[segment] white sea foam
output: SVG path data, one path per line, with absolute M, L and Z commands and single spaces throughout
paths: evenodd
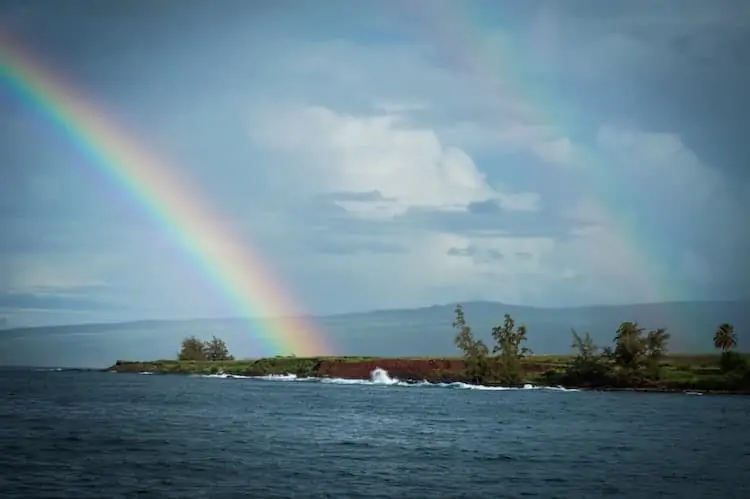
M 260 376 L 243 376 L 220 373 L 207 375 L 201 375 L 201 377 L 226 379 L 227 378 L 238 378 L 285 382 L 318 382 L 326 384 L 383 386 L 443 388 L 472 390 L 495 391 L 540 390 L 568 392 L 577 392 L 579 389 L 567 389 L 562 387 L 540 386 L 526 384 L 522 387 L 512 387 L 477 385 L 460 382 L 444 383 L 433 383 L 426 381 L 411 382 L 403 381 L 391 376 L 386 370 L 379 367 L 370 372 L 370 380 L 341 378 L 298 377 L 294 374 L 276 374 Z
M 300 378 L 294 374 L 273 374 L 269 375 L 252 377 L 255 379 L 261 379 L 271 381 L 300 381 L 307 378 Z M 315 379 L 313 378 L 308 378 L 310 379 Z
M 210 378 L 229 379 L 251 379 L 254 377 L 249 376 L 245 376 L 234 374 L 228 374 L 221 372 L 217 373 L 204 375 L 197 375 L 200 377 Z

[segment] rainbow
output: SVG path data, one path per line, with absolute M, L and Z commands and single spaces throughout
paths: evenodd
M 170 165 L 143 149 L 107 116 L 106 111 L 76 93 L 75 89 L 16 42 L 0 32 L 0 80 L 26 104 L 37 109 L 88 158 L 88 164 L 106 176 L 138 202 L 169 235 L 173 237 L 212 283 L 221 291 L 238 315 L 254 323 L 260 349 L 252 355 L 294 354 L 300 356 L 333 354 L 323 334 L 305 317 L 291 315 L 300 310 L 288 292 L 281 287 L 279 278 L 269 271 L 269 265 L 258 252 L 233 237 L 229 225 L 202 200 L 198 190 L 191 185 L 189 179 Z
M 497 12 L 474 2 L 438 2 L 419 1 L 408 4 L 416 22 L 411 25 L 418 31 L 420 41 L 425 41 L 432 47 L 443 62 L 464 73 L 480 93 L 487 96 L 506 95 L 517 97 L 514 111 L 544 124 L 551 136 L 585 136 L 586 121 L 551 85 L 541 85 L 527 61 L 529 56 L 516 47 L 512 37 L 498 38 L 490 48 L 477 27 L 491 23 L 508 23 Z M 643 284 L 640 289 L 648 289 L 645 301 L 661 301 L 684 297 L 685 289 L 663 284 L 673 280 L 663 262 L 676 260 L 664 243 L 664 237 L 635 216 L 633 203 L 638 203 L 640 189 L 618 169 L 607 166 L 608 160 L 592 150 L 578 151 L 574 159 L 577 171 L 570 174 L 578 175 L 594 189 L 605 210 L 603 215 L 617 224 L 613 245 L 625 249 L 641 272 L 635 277 Z M 543 42 L 548 33 L 541 26 L 535 36 Z

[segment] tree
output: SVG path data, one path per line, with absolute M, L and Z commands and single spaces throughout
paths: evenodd
M 181 349 L 178 356 L 178 360 L 189 361 L 194 361 L 205 360 L 206 357 L 204 347 L 204 343 L 194 336 L 186 337 L 182 342 Z
M 609 348 L 603 349 L 601 353 L 588 332 L 582 337 L 572 328 L 573 341 L 572 346 L 577 352 L 566 374 L 566 379 L 576 384 L 583 383 L 594 385 L 601 385 L 606 384 L 610 376 L 609 359 L 612 359 L 612 354 L 608 352 Z
M 617 366 L 624 368 L 626 378 L 630 379 L 629 383 L 640 382 L 646 378 L 660 378 L 660 361 L 666 354 L 668 341 L 671 335 L 663 328 L 651 330 L 644 336 L 645 329 L 640 327 L 636 322 L 627 321 L 620 324 L 614 338 L 615 347 L 612 353 L 612 358 Z
M 496 366 L 498 371 L 498 377 L 502 382 L 515 384 L 522 381 L 521 359 L 531 353 L 531 350 L 522 345 L 526 340 L 527 331 L 525 325 L 515 326 L 515 320 L 508 314 L 504 314 L 504 325 L 492 327 L 492 336 L 495 341 L 493 349 L 493 354 L 498 354 Z
M 531 350 L 521 344 L 525 342 L 527 338 L 526 336 L 527 332 L 525 325 L 521 325 L 515 328 L 515 321 L 509 314 L 505 314 L 503 326 L 495 326 L 492 330 L 492 335 L 496 342 L 493 348 L 493 353 L 507 354 L 518 359 L 520 359 L 532 353 Z
M 225 361 L 234 360 L 232 356 L 229 353 L 226 343 L 213 335 L 211 340 L 204 342 L 203 349 L 206 360 L 213 361 Z
M 643 340 L 643 353 L 645 357 L 645 361 L 650 377 L 657 379 L 661 378 L 662 369 L 660 361 L 666 356 L 667 350 L 667 344 L 671 335 L 667 332 L 665 328 L 658 329 L 649 331 Z
M 586 332 L 583 338 L 578 335 L 575 329 L 571 329 L 573 337 L 573 342 L 572 346 L 577 352 L 575 360 L 584 364 L 588 364 L 596 360 L 600 357 L 597 355 L 598 347 L 594 344 L 593 340 L 588 332 Z
M 615 363 L 621 366 L 629 368 L 635 368 L 639 366 L 643 358 L 646 348 L 646 342 L 642 335 L 644 330 L 635 322 L 626 321 L 621 323 L 614 338 L 615 347 L 613 352 Z
M 721 370 L 725 372 L 738 371 L 747 371 L 749 366 L 747 362 L 743 356 L 737 352 L 733 350 L 737 345 L 737 339 L 736 332 L 733 325 L 728 323 L 723 323 L 717 329 L 714 335 L 714 346 L 722 351 L 720 361 Z
M 736 333 L 733 325 L 728 323 L 723 323 L 717 328 L 713 339 L 715 348 L 723 350 L 721 352 L 726 352 L 736 347 L 737 343 Z
M 191 361 L 227 361 L 235 359 L 229 353 L 226 343 L 215 336 L 210 340 L 204 342 L 194 336 L 190 336 L 182 340 L 181 350 L 178 355 L 178 360 Z
M 475 340 L 470 326 L 466 322 L 464 312 L 461 304 L 458 304 L 454 310 L 455 318 L 452 324 L 453 328 L 459 330 L 454 340 L 454 342 L 458 348 L 464 352 L 469 351 L 474 344 Z
M 666 356 L 668 340 L 671 336 L 664 327 L 655 330 L 651 330 L 646 337 L 645 342 L 645 354 L 648 359 L 653 362 L 657 362 Z
M 455 319 L 453 323 L 453 328 L 458 330 L 454 340 L 455 345 L 463 352 L 464 359 L 466 367 L 466 372 L 474 382 L 482 382 L 486 377 L 488 373 L 488 356 L 489 352 L 485 343 L 481 340 L 474 337 L 470 326 L 466 322 L 463 310 L 462 305 L 458 304 L 455 309 Z

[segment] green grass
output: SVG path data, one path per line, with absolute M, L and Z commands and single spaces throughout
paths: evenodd
M 149 362 L 136 362 L 122 361 L 112 367 L 119 372 L 151 372 L 165 374 L 215 374 L 221 372 L 228 374 L 249 375 L 283 374 L 292 373 L 299 375 L 310 375 L 315 373 L 320 360 L 312 358 L 268 358 L 255 360 L 215 361 L 191 361 L 161 360 Z

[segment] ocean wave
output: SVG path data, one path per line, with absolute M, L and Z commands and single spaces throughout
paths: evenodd
M 257 377 L 232 374 L 220 373 L 214 373 L 216 374 L 198 375 L 190 375 L 196 377 L 209 378 L 228 379 L 256 379 Z
M 317 382 L 325 384 L 352 385 L 383 386 L 438 388 L 462 389 L 467 390 L 500 391 L 541 390 L 567 392 L 576 392 L 581 390 L 561 387 L 545 386 L 526 384 L 522 387 L 512 387 L 476 385 L 461 382 L 443 383 L 436 383 L 425 381 L 403 381 L 389 375 L 388 370 L 377 368 L 371 372 L 369 380 L 361 379 L 335 378 L 309 377 L 299 377 L 294 374 L 276 374 L 260 376 L 244 376 L 221 373 L 196 376 L 208 378 L 231 379 L 249 379 L 282 382 Z

